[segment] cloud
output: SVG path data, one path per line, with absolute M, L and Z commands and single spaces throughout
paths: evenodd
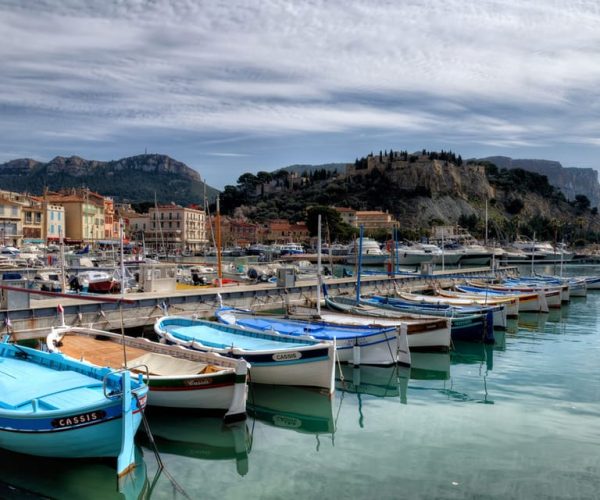
M 598 92 L 600 81 L 600 11 L 596 2 L 565 2 L 554 0 L 467 1 L 463 0 L 390 2 L 383 0 L 338 0 L 297 2 L 280 0 L 183 1 L 34 1 L 23 3 L 15 0 L 0 2 L 0 60 L 0 109 L 7 120 L 0 127 L 0 135 L 13 142 L 19 129 L 30 130 L 31 139 L 61 137 L 76 147 L 78 133 L 83 141 L 98 140 L 113 144 L 121 138 L 158 131 L 195 137 L 194 143 L 180 146 L 189 149 L 206 141 L 228 141 L 230 137 L 298 137 L 314 133 L 359 135 L 369 133 L 414 134 L 423 138 L 423 143 L 446 141 L 527 148 L 559 142 L 597 144 L 588 139 L 598 127 Z M 198 153 L 211 155 L 210 148 Z

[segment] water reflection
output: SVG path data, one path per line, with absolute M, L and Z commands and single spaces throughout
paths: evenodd
M 303 433 L 318 434 L 332 434 L 336 431 L 333 416 L 333 398 L 325 391 L 311 388 L 260 384 L 253 384 L 250 388 L 248 396 L 247 408 L 249 416 L 273 426 Z
M 448 380 L 450 377 L 450 353 L 434 352 L 430 353 L 422 352 L 411 352 L 411 361 L 410 380 Z
M 146 497 L 149 487 L 146 466 L 144 462 L 142 450 L 136 446 L 135 453 L 135 469 L 121 480 L 117 481 L 115 465 L 116 461 L 112 459 L 66 459 L 39 457 L 24 455 L 0 449 L 0 483 L 4 483 L 4 487 L 0 486 L 0 498 L 35 498 L 40 496 L 50 498 L 121 499 L 131 500 Z
M 251 437 L 246 422 L 239 422 L 232 424 L 224 424 L 222 418 L 205 417 L 189 412 L 171 410 L 167 411 L 156 411 L 148 412 L 148 421 L 156 444 L 160 453 L 166 453 L 190 458 L 208 460 L 228 460 L 235 461 L 236 472 L 241 476 L 245 476 L 249 472 L 248 455 L 251 449 Z
M 452 364 L 484 364 L 487 370 L 491 371 L 493 368 L 493 361 L 494 345 L 481 343 L 455 341 L 454 344 L 454 348 L 451 352 L 451 356 Z
M 341 365 L 341 372 L 336 373 L 336 389 L 344 392 L 358 394 L 365 394 L 377 397 L 399 397 L 402 403 L 406 403 L 406 396 L 411 369 L 406 367 L 394 366 L 387 367 L 362 365 L 358 366 L 346 365 Z

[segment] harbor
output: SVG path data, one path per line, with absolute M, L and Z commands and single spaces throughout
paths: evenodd
M 455 342 L 450 352 L 413 352 L 411 367 L 394 366 L 340 365 L 335 372 L 335 391 L 331 397 L 322 391 L 306 388 L 254 384 L 248 391 L 247 420 L 226 426 L 221 419 L 183 411 L 147 409 L 147 418 L 156 446 L 156 451 L 142 430 L 136 441 L 136 469 L 118 493 L 111 463 L 90 459 L 71 461 L 26 457 L 29 469 L 33 463 L 39 471 L 33 477 L 22 474 L 24 455 L 1 451 L 4 466 L 0 477 L 2 496 L 32 494 L 50 497 L 89 498 L 218 498 L 311 496 L 316 485 L 304 477 L 323 467 L 332 472 L 319 478 L 318 489 L 321 497 L 369 497 L 376 483 L 379 498 L 398 498 L 398 483 L 402 484 L 402 496 L 460 498 L 482 493 L 493 498 L 551 496 L 562 498 L 593 498 L 597 487 L 595 423 L 600 411 L 596 387 L 594 361 L 600 342 L 595 326 L 600 308 L 600 293 L 590 290 L 585 297 L 571 297 L 569 302 L 546 313 L 520 313 L 518 319 L 510 319 L 505 331 L 496 331 L 495 344 Z M 596 266 L 568 266 L 564 275 L 597 275 L 600 271 Z M 161 473 L 157 456 L 164 468 Z

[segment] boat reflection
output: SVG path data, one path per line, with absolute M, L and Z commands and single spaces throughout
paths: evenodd
M 336 372 L 336 389 L 345 392 L 357 394 L 365 394 L 377 397 L 399 397 L 402 403 L 406 404 L 407 396 L 408 381 L 411 373 L 411 369 L 406 367 L 394 366 L 387 367 L 363 365 L 356 366 L 348 365 L 341 365 L 341 372 Z
M 448 380 L 450 377 L 450 353 L 438 352 L 411 352 L 411 359 L 410 380 Z
M 480 364 L 484 363 L 488 371 L 493 370 L 493 361 L 494 345 L 486 344 L 480 344 L 468 342 L 462 342 L 456 341 L 454 344 L 454 348 L 451 352 L 451 358 L 452 364 Z
M 248 415 L 269 425 L 302 433 L 319 434 L 335 434 L 335 429 L 333 414 L 333 399 L 327 391 L 305 387 L 268 385 L 264 384 L 252 384 L 249 389 L 247 404 Z
M 251 447 L 251 439 L 246 422 L 242 422 L 226 425 L 221 418 L 199 416 L 193 412 L 175 411 L 157 411 L 153 408 L 147 415 L 150 428 L 159 452 L 197 459 L 212 460 L 235 460 L 237 473 L 241 476 L 245 476 L 249 470 L 248 457 Z M 150 448 L 150 443 L 144 443 Z
M 119 481 L 116 479 L 114 460 L 108 459 L 64 459 L 48 457 L 35 457 L 16 453 L 0 449 L 0 498 L 73 498 L 132 499 L 145 498 L 149 490 L 149 482 L 141 448 L 135 447 L 135 469 Z

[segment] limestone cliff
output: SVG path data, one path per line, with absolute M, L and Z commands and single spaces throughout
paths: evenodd
M 78 156 L 64 157 L 59 156 L 46 163 L 28 159 L 14 160 L 0 165 L 0 185 L 4 189 L 41 195 L 45 187 L 54 190 L 64 188 L 84 186 L 120 201 L 138 202 L 153 201 L 155 192 L 159 202 L 194 203 L 202 203 L 204 186 L 199 173 L 186 165 L 165 155 L 152 155 L 135 156 L 107 162 L 84 159 Z M 207 185 L 207 195 L 212 199 L 216 196 L 217 190 Z
M 514 159 L 502 156 L 493 156 L 479 160 L 482 161 L 488 161 L 495 164 L 499 168 L 505 168 L 509 169 L 520 168 L 529 171 L 538 173 L 546 176 L 551 184 L 559 188 L 569 200 L 574 200 L 577 194 L 585 195 L 590 200 L 592 208 L 600 205 L 600 184 L 598 178 L 598 171 L 591 168 L 581 168 L 563 167 L 560 162 L 554 161 L 530 159 Z

